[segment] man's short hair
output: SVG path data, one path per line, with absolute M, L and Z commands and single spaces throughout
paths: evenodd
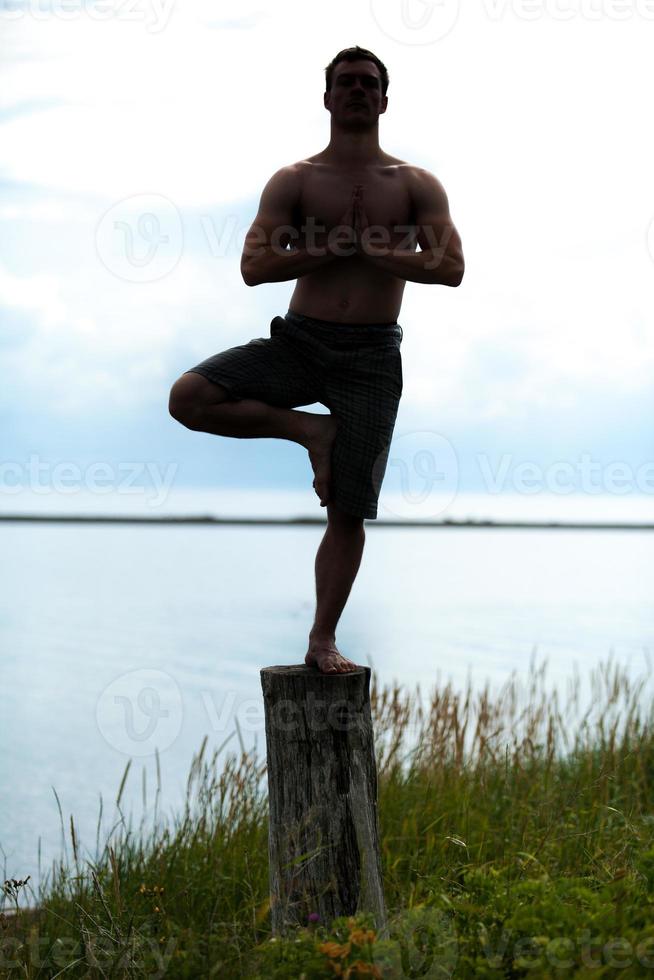
M 326 91 L 330 91 L 331 87 L 333 72 L 336 65 L 342 61 L 370 60 L 376 65 L 380 72 L 381 78 L 382 95 L 386 95 L 389 82 L 388 72 L 386 67 L 380 59 L 370 51 L 357 45 L 342 50 L 336 55 L 325 69 L 326 77 Z

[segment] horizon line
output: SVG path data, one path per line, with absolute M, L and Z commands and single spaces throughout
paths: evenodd
M 292 518 L 260 517 L 219 517 L 211 515 L 152 516 L 142 515 L 88 515 L 0 514 L 0 522 L 90 523 L 194 524 L 273 526 L 279 525 L 310 526 L 323 526 L 327 524 L 327 518 L 297 516 Z M 551 521 L 529 521 L 482 519 L 454 519 L 430 520 L 378 519 L 364 518 L 366 526 L 438 528 L 482 528 L 486 529 L 507 528 L 607 530 L 654 530 L 654 523 Z

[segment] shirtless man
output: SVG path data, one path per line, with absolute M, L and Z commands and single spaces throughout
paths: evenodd
M 465 269 L 460 236 L 451 221 L 445 189 L 432 173 L 385 153 L 379 146 L 378 119 L 387 110 L 388 71 L 372 52 L 358 46 L 340 51 L 326 69 L 324 105 L 331 115 L 330 143 L 320 153 L 279 169 L 264 187 L 257 216 L 245 240 L 240 270 L 246 285 L 297 280 L 286 316 L 272 319 L 271 335 L 217 354 L 182 374 L 171 388 L 169 409 L 172 416 L 190 429 L 239 438 L 268 437 L 288 439 L 306 447 L 314 473 L 313 485 L 329 519 L 315 562 L 317 606 L 305 662 L 328 674 L 357 670 L 357 665 L 341 655 L 335 644 L 335 629 L 359 568 L 364 544 L 364 519 L 377 517 L 377 501 L 402 388 L 400 348 L 402 329 L 397 322 L 406 281 L 458 286 Z M 329 415 L 293 410 L 320 401 L 331 410 Z

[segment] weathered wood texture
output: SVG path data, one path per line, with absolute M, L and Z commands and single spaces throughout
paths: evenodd
M 307 666 L 271 666 L 260 671 L 264 699 L 269 799 L 269 868 L 273 934 L 283 935 L 299 925 L 306 926 L 309 914 L 316 911 L 325 925 L 336 917 L 363 911 L 373 912 L 376 927 L 383 935 L 387 926 L 382 883 L 377 806 L 377 778 L 369 695 L 370 667 L 363 667 L 348 674 L 328 675 Z

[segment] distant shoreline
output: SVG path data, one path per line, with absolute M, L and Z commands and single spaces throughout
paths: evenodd
M 188 516 L 82 515 L 0 514 L 0 522 L 80 523 L 163 524 L 198 524 L 268 526 L 325 526 L 326 519 L 315 517 L 278 518 L 242 517 L 219 517 L 208 515 Z M 379 519 L 365 522 L 366 526 L 395 527 L 439 528 L 443 529 L 460 528 L 502 529 L 506 528 L 555 530 L 559 529 L 592 530 L 654 530 L 654 523 L 582 522 L 551 521 L 483 520 L 467 519 L 463 520 L 447 519 L 440 521 Z

